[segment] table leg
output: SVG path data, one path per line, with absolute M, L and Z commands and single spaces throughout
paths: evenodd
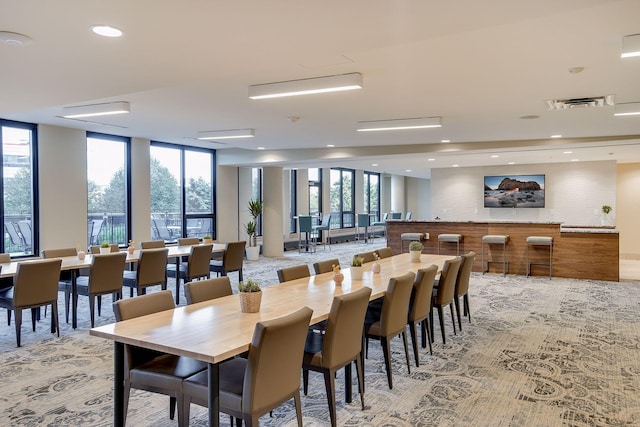
M 212 427 L 219 427 L 220 423 L 219 414 L 220 410 L 219 403 L 220 405 L 219 396 L 219 365 L 210 363 L 208 365 L 208 397 L 209 419 L 208 425 Z
M 345 367 L 345 375 L 344 379 L 345 383 L 345 402 L 347 403 L 351 403 L 352 401 L 352 362 L 349 362 Z
M 114 426 L 119 427 L 124 425 L 124 344 L 119 342 L 114 342 Z
M 75 329 L 77 328 L 77 302 L 78 298 L 77 287 L 77 277 L 80 271 L 75 269 L 71 271 L 71 282 L 72 290 L 71 288 L 72 322 L 72 328 Z
M 180 299 L 180 267 L 181 257 L 177 255 L 175 265 L 176 263 L 176 294 L 175 299 L 176 305 L 179 305 Z

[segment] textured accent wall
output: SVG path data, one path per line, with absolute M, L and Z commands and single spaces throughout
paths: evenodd
M 605 204 L 614 207 L 609 219 L 611 225 L 615 225 L 616 203 L 616 161 L 601 161 L 599 162 L 582 162 L 462 168 L 433 169 L 431 183 L 432 205 L 431 214 L 445 220 L 463 221 L 468 220 L 509 220 L 562 222 L 566 225 L 602 225 L 601 206 Z M 484 175 L 523 175 L 525 174 L 545 174 L 545 208 L 484 208 L 483 199 Z

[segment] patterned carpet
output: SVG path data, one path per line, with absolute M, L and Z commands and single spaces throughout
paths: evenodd
M 351 405 L 343 403 L 343 377 L 338 378 L 338 424 L 345 426 L 453 426 L 469 425 L 514 426 L 609 426 L 640 425 L 640 282 L 615 283 L 579 280 L 532 278 L 472 273 L 470 296 L 473 323 L 463 320 L 463 330 L 454 337 L 450 317 L 446 316 L 447 346 L 437 333 L 433 356 L 421 349 L 421 366 L 408 371 L 400 338 L 392 344 L 394 389 L 388 389 L 379 343 L 372 341 L 366 363 L 366 410 L 362 411 L 357 392 Z M 80 297 L 79 329 L 75 331 L 63 322 L 60 339 L 48 333 L 50 317 L 38 323 L 36 333 L 32 332 L 28 318 L 22 329 L 23 347 L 16 350 L 13 326 L 0 326 L 0 376 L 2 383 L 0 410 L 4 425 L 107 426 L 112 424 L 112 342 L 89 336 L 88 302 Z M 304 254 L 289 252 L 282 258 L 245 262 L 245 277 L 258 279 L 264 285 L 276 282 L 276 268 L 335 257 L 345 266 L 355 252 L 378 248 L 381 244 L 364 246 L 347 243 L 333 246 L 332 251 Z M 129 404 L 128 426 L 174 426 L 178 423 L 168 419 L 168 398 L 134 390 Z M 310 394 L 302 398 L 304 426 L 328 426 L 328 413 L 322 376 L 310 373 Z M 295 412 L 291 401 L 260 420 L 263 426 L 295 426 Z M 192 405 L 191 425 L 206 426 L 206 409 Z M 98 325 L 113 322 L 109 299 Z M 228 426 L 228 416 L 220 419 Z

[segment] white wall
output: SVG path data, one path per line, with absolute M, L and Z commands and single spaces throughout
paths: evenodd
M 618 165 L 617 206 L 617 214 L 615 209 L 609 215 L 616 214 L 617 223 L 616 225 L 620 232 L 620 258 L 640 259 L 640 226 L 638 226 L 638 218 L 640 218 L 640 198 L 635 196 L 640 188 L 640 163 L 631 163 Z
M 614 215 L 616 211 L 616 161 L 602 161 L 600 162 L 581 162 L 488 167 L 433 169 L 431 182 L 432 202 L 432 215 L 444 220 L 513 220 L 562 222 L 567 225 L 601 225 L 600 208 L 605 204 L 612 206 Z M 524 208 L 508 209 L 483 207 L 483 176 L 488 175 L 502 175 L 545 174 L 545 208 Z
M 431 212 L 431 180 L 409 177 L 405 177 L 405 190 L 406 212 L 412 212 L 412 219 L 428 220 L 433 219 Z

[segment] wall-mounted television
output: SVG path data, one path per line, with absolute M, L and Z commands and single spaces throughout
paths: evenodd
M 545 175 L 502 175 L 498 176 L 484 176 L 484 208 L 545 208 Z

